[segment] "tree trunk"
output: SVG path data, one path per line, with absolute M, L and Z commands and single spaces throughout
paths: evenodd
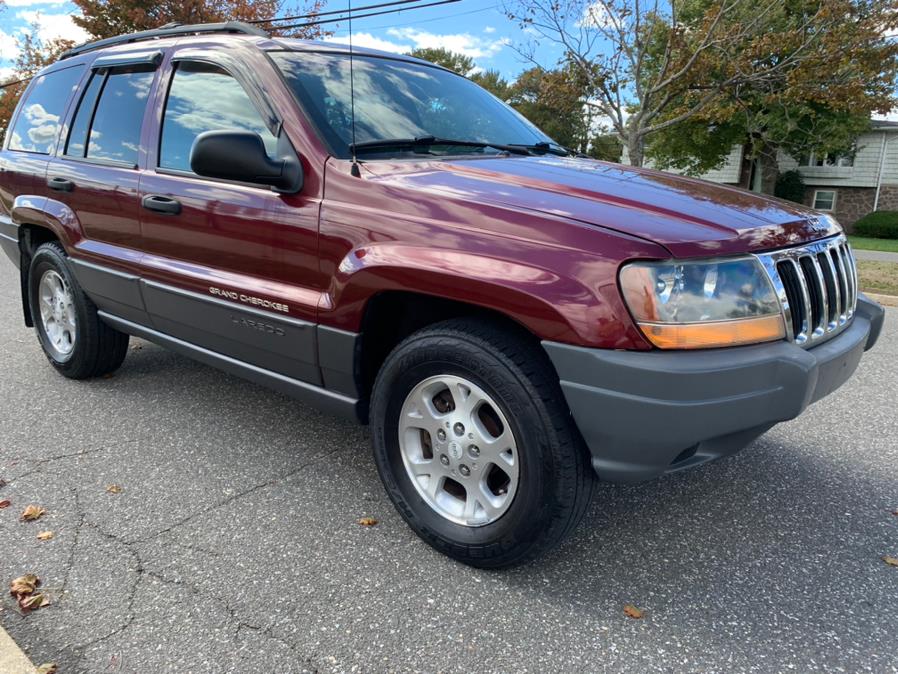
M 776 183 L 778 177 L 779 169 L 777 159 L 777 151 L 775 147 L 765 147 L 760 152 L 758 156 L 759 160 L 759 166 L 761 173 L 761 192 L 765 194 L 774 194 Z
M 630 130 L 625 140 L 628 153 L 628 161 L 631 166 L 639 167 L 643 166 L 645 145 L 643 136 L 638 136 Z

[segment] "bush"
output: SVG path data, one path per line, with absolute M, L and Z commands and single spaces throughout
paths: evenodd
M 801 204 L 804 201 L 805 187 L 801 174 L 795 170 L 789 170 L 778 175 L 774 191 L 774 196 Z
M 856 221 L 853 227 L 853 232 L 855 235 L 875 238 L 892 239 L 898 239 L 898 211 L 877 211 L 871 213 Z

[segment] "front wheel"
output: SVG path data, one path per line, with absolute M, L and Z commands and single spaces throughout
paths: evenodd
M 375 460 L 388 494 L 402 516 L 421 538 L 438 550 L 464 563 L 487 568 L 499 568 L 523 563 L 559 543 L 579 522 L 590 500 L 594 480 L 586 449 L 572 424 L 554 372 L 538 345 L 515 331 L 487 321 L 459 319 L 428 327 L 410 336 L 389 355 L 375 381 L 371 413 Z

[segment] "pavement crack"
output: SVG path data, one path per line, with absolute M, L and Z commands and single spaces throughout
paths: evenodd
M 186 524 L 199 517 L 226 506 L 244 497 L 287 480 L 318 462 L 331 456 L 341 450 L 337 449 L 316 456 L 284 474 L 249 487 L 218 502 L 205 507 L 184 517 L 157 531 L 132 539 L 129 543 L 143 543 L 154 539 Z
M 89 455 L 110 449 L 104 446 L 100 448 L 90 449 L 77 452 L 61 454 L 40 459 L 31 459 L 19 457 L 14 457 L 13 460 L 17 461 L 22 460 L 34 463 L 35 467 L 23 473 L 7 478 L 7 483 L 12 484 L 18 481 L 42 472 L 48 464 L 58 461 L 71 458 L 76 458 Z

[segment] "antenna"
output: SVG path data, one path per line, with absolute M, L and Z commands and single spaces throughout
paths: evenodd
M 351 174 L 355 177 L 361 177 L 356 154 L 356 135 L 354 93 L 353 44 L 352 39 L 352 9 L 351 0 L 347 0 L 348 4 L 349 53 L 350 73 L 351 122 L 351 144 L 352 161 Z

